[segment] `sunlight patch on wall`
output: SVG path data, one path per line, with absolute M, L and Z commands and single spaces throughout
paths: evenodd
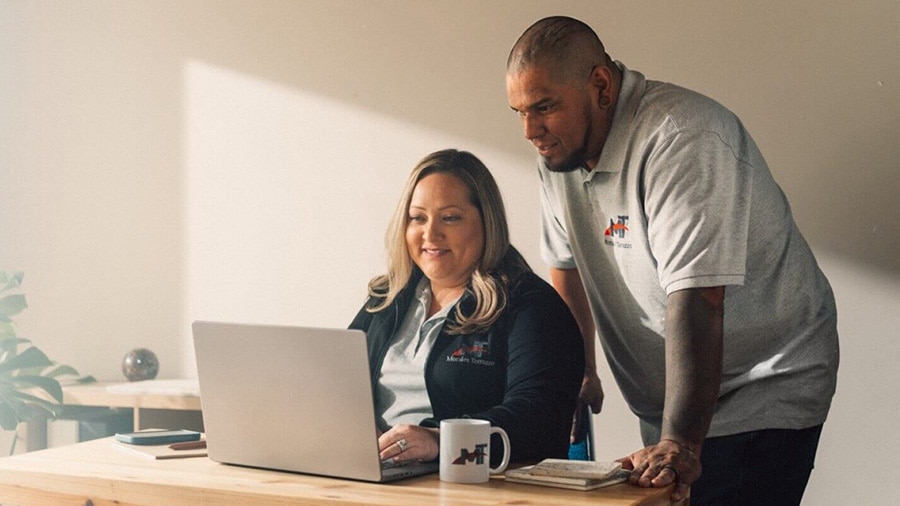
M 508 166 L 514 164 L 489 151 L 461 140 L 313 94 L 201 62 L 189 62 L 185 69 L 185 93 L 186 279 L 186 322 L 205 319 L 317 326 L 346 326 L 364 301 L 368 279 L 384 270 L 383 235 L 389 219 L 409 171 L 422 156 L 438 149 L 457 146 Z M 192 345 L 186 343 L 187 371 L 194 371 Z M 528 189 L 527 204 L 536 208 L 536 193 Z

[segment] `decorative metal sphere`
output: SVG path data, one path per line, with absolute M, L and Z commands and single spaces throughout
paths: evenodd
M 143 348 L 139 348 L 130 351 L 126 354 L 122 362 L 122 370 L 126 378 L 130 381 L 139 381 L 152 379 L 156 377 L 159 369 L 159 362 L 156 355 L 148 349 Z

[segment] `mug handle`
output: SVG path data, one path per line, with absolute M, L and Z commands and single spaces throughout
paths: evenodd
M 500 435 L 504 445 L 504 452 L 502 461 L 497 468 L 489 468 L 491 474 L 496 474 L 501 473 L 505 470 L 509 463 L 510 455 L 510 442 L 507 434 L 504 429 L 497 427 L 491 427 L 490 433 L 492 434 L 496 433 Z

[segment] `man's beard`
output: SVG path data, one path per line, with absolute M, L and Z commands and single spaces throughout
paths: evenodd
M 570 155 L 566 158 L 558 163 L 551 163 L 549 159 L 542 157 L 545 165 L 551 172 L 566 173 L 574 171 L 585 166 L 585 150 L 583 147 Z
M 552 172 L 565 173 L 574 171 L 583 167 L 587 168 L 587 147 L 593 131 L 589 109 L 584 109 L 584 119 L 587 127 L 580 147 L 560 162 L 553 164 L 546 157 L 542 157 L 545 165 Z

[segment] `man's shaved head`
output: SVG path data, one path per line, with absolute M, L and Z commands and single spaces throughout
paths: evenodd
M 507 67 L 507 74 L 515 74 L 533 66 L 539 66 L 549 69 L 556 78 L 569 82 L 585 82 L 594 67 L 608 64 L 609 60 L 602 43 L 592 28 L 579 20 L 562 16 L 554 16 L 542 19 L 534 23 L 522 34 L 513 47 L 508 58 Z

